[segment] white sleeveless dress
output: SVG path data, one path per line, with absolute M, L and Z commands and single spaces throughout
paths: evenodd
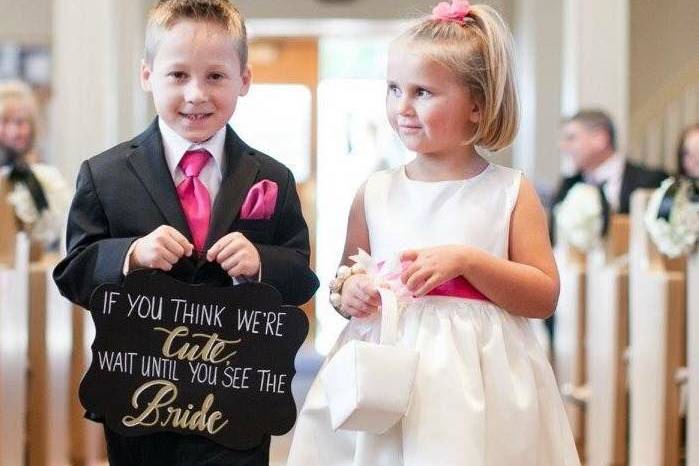
M 580 464 L 551 368 L 527 320 L 510 314 L 490 302 L 450 297 L 428 296 L 415 300 L 404 309 L 401 318 L 401 345 L 417 349 L 420 357 L 409 411 L 402 421 L 382 435 L 332 430 L 323 388 L 318 377 L 310 390 L 299 416 L 287 466 L 576 466 Z M 366 183 L 364 201 L 372 256 L 378 261 L 386 260 L 403 250 L 450 244 L 462 244 L 477 247 L 499 257 L 507 258 L 510 216 L 519 192 L 521 172 L 492 164 L 477 176 L 464 180 L 432 182 L 415 181 L 407 178 L 404 167 L 375 173 Z M 340 337 L 333 353 L 349 339 L 378 341 L 379 319 L 351 319 Z

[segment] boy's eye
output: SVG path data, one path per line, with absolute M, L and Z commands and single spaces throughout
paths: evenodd
M 431 92 L 425 89 L 419 88 L 418 90 L 417 88 L 416 95 L 419 97 L 428 97 L 432 95 Z
M 220 80 L 224 78 L 224 75 L 221 73 L 213 73 L 209 75 L 209 78 L 213 80 Z
M 185 79 L 186 75 L 184 72 L 174 71 L 175 72 L 171 72 L 167 75 L 177 80 Z
M 401 91 L 400 90 L 397 85 L 393 84 L 389 84 L 388 87 L 388 93 L 395 96 L 399 96 Z

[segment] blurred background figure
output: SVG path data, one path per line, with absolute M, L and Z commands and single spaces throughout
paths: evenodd
M 631 162 L 618 148 L 615 125 L 610 117 L 603 111 L 595 109 L 586 109 L 578 112 L 563 123 L 560 146 L 564 157 L 569 157 L 575 172 L 572 176 L 563 178 L 559 189 L 554 198 L 553 205 L 560 203 L 575 183 L 582 182 L 600 186 L 612 211 L 617 213 L 628 214 L 631 193 L 640 188 L 656 188 L 667 175 L 661 170 L 652 170 Z
M 71 196 L 71 190 L 58 169 L 52 166 L 41 163 L 37 148 L 39 121 L 38 105 L 31 88 L 22 81 L 12 81 L 0 82 L 0 146 L 7 148 L 0 152 L 3 168 L 1 174 L 7 177 L 9 184 L 7 199 L 12 206 L 20 229 L 26 231 L 38 246 L 32 256 L 37 260 L 41 255 L 41 250 L 57 250 L 63 233 L 65 220 Z
M 685 176 L 695 180 L 699 179 L 699 123 L 695 123 L 684 130 L 679 141 L 677 153 L 677 159 L 678 175 Z
M 39 116 L 38 105 L 31 88 L 23 82 L 14 80 L 10 81 L 0 82 L 0 143 L 16 151 L 22 159 L 30 163 L 37 163 L 40 159 L 35 146 L 38 138 Z

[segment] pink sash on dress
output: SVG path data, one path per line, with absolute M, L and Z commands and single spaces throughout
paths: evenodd
M 491 301 L 479 291 L 467 280 L 462 277 L 456 277 L 438 286 L 426 294 L 429 296 L 446 296 L 487 301 Z

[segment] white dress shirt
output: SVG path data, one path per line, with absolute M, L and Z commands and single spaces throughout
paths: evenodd
M 209 139 L 201 143 L 194 143 L 183 138 L 168 126 L 163 120 L 159 118 L 159 126 L 162 137 L 165 158 L 176 187 L 185 179 L 185 174 L 178 165 L 186 152 L 192 150 L 207 150 L 212 156 L 202 170 L 198 178 L 207 188 L 209 192 L 212 206 L 220 187 L 223 170 L 223 156 L 226 130 L 225 126 L 218 131 Z
M 615 153 L 592 171 L 582 174 L 585 182 L 597 185 L 604 183 L 603 190 L 610 207 L 613 212 L 618 212 L 620 204 L 620 198 L 622 181 L 625 165 L 625 159 L 623 155 Z

